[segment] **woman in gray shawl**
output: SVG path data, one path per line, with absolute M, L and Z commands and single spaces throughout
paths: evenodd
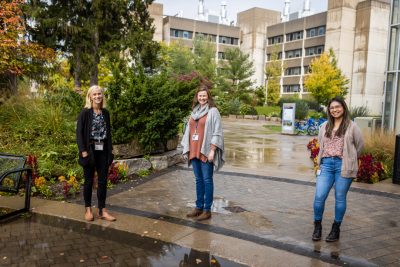
M 221 117 L 212 97 L 208 85 L 201 84 L 194 97 L 192 106 L 193 110 L 182 140 L 183 154 L 187 156 L 188 160 L 188 166 L 192 165 L 196 181 L 196 208 L 186 216 L 192 218 L 198 221 L 206 220 L 211 218 L 211 208 L 213 200 L 213 192 L 214 188 L 213 181 L 213 172 L 219 170 L 224 163 L 224 146 L 223 133 L 221 121 Z

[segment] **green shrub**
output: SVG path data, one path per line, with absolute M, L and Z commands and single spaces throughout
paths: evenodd
M 56 101 L 46 100 L 39 98 L 33 99 L 22 95 L 18 95 L 11 98 L 2 105 L 0 105 L 0 151 L 16 154 L 27 155 L 35 155 L 38 157 L 39 169 L 39 175 L 48 176 L 56 176 L 65 175 L 72 170 L 82 178 L 82 171 L 77 162 L 78 149 L 76 144 L 75 135 L 75 127 L 77 114 L 71 110 L 66 109 L 62 106 L 63 100 Z
M 295 103 L 296 105 L 296 107 L 295 118 L 301 120 L 305 119 L 308 115 L 309 107 L 306 101 L 302 99 L 298 99 L 300 98 L 294 96 L 290 97 L 284 97 L 280 99 L 278 103 L 282 109 L 284 103 Z
M 243 115 L 257 115 L 257 111 L 253 106 L 246 104 L 241 104 L 240 107 L 240 114 Z
M 161 144 L 166 147 L 167 141 L 175 137 L 179 131 L 179 125 L 185 117 L 189 114 L 194 93 L 199 83 L 199 76 L 193 75 L 190 77 L 184 76 L 176 78 L 169 78 L 166 74 L 162 73 L 151 76 L 144 74 L 143 71 L 134 71 L 132 68 L 124 71 L 117 69 L 113 72 L 114 81 L 110 82 L 108 90 L 109 102 L 108 101 L 110 111 L 114 143 L 118 144 L 123 143 L 128 143 L 136 138 L 148 154 L 156 147 Z

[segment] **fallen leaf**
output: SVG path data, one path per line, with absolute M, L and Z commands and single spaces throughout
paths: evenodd
M 196 264 L 198 264 L 202 262 L 202 260 L 198 259 L 196 259 Z
M 80 261 L 81 263 L 85 262 L 85 260 L 81 259 Z
M 4 255 L 3 260 L 6 260 L 8 258 L 5 256 Z
M 161 236 L 161 233 L 156 234 L 159 236 Z
M 108 259 L 108 256 L 101 256 L 101 259 L 106 260 L 104 259 Z
M 147 234 L 148 234 L 148 231 L 145 231 L 142 233 Z
M 63 253 L 58 254 L 62 256 L 65 254 Z
M 211 259 L 211 263 L 216 264 L 218 262 L 214 259 Z

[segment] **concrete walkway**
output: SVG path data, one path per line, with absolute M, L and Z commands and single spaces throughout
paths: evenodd
M 152 242 L 164 242 L 199 251 L 203 251 L 230 261 L 250 266 L 400 266 L 400 233 L 399 229 L 400 213 L 400 187 L 386 182 L 378 185 L 353 184 L 348 196 L 348 209 L 343 223 L 340 241 L 335 243 L 312 242 L 312 205 L 315 179 L 312 170 L 312 164 L 306 147 L 309 137 L 284 136 L 277 134 L 272 134 L 262 127 L 263 122 L 225 119 L 224 123 L 227 157 L 227 163 L 221 172 L 214 174 L 215 196 L 212 220 L 200 223 L 187 219 L 184 215 L 194 206 L 195 196 L 194 172 L 183 165 L 152 175 L 140 184 L 134 181 L 123 184 L 110 191 L 108 198 L 109 208 L 118 218 L 117 222 L 109 223 L 97 220 L 88 224 L 83 222 L 83 206 L 78 204 L 33 199 L 33 211 L 42 216 L 50 215 L 73 220 L 89 227 L 95 225 L 99 226 L 107 232 L 107 229 L 127 232 Z M 323 226 L 323 238 L 328 234 L 333 218 L 334 199 L 332 192 L 326 204 Z M 1 197 L 1 204 L 11 207 L 17 203 L 16 198 Z M 166 263 L 159 266 L 177 266 Z M 0 261 L 3 256 L 0 244 Z M 227 263 L 220 266 L 231 266 Z

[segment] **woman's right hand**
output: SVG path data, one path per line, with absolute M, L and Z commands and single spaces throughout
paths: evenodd
M 82 153 L 81 153 L 83 158 L 84 158 L 88 156 L 88 152 L 86 151 L 82 151 Z

